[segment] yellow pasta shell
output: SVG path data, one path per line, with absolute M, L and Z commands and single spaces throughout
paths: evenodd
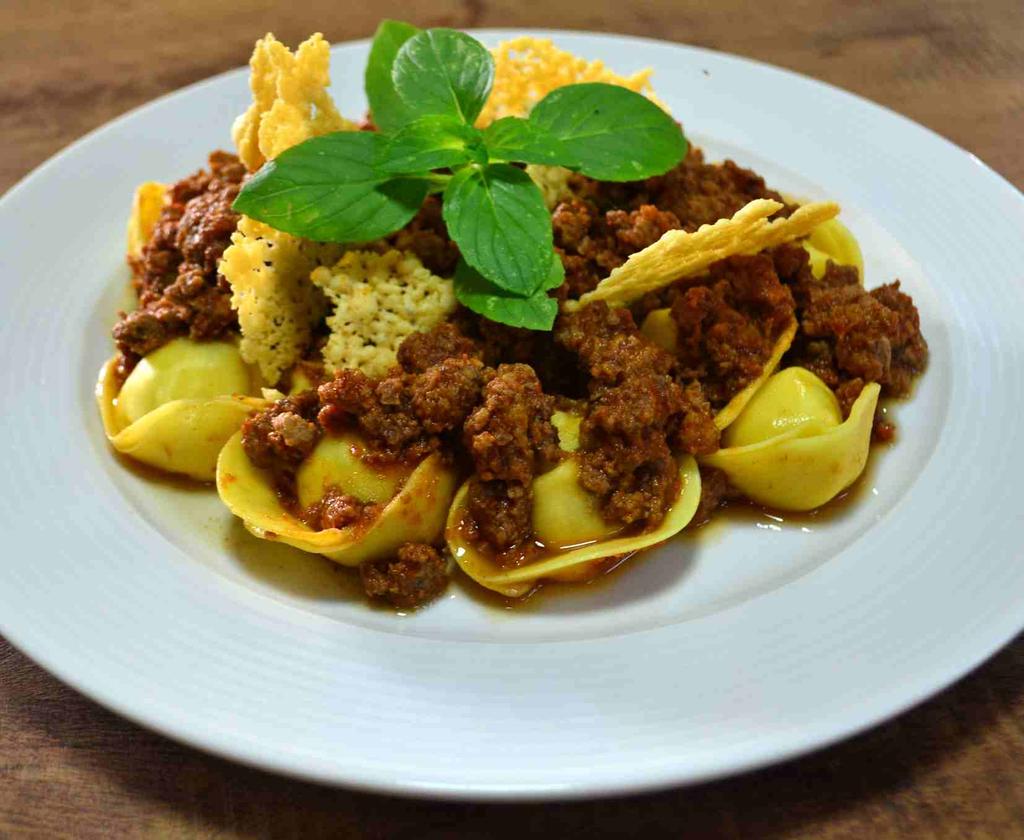
M 106 436 L 114 448 L 123 454 L 149 466 L 202 481 L 214 481 L 217 458 L 221 447 L 240 427 L 246 418 L 269 404 L 264 400 L 242 394 L 173 398 L 175 390 L 149 383 L 136 394 L 133 406 L 126 412 L 119 400 L 123 388 L 116 377 L 117 357 L 112 357 L 101 368 L 95 394 Z M 189 382 L 185 393 L 201 393 L 195 382 Z
M 751 400 L 774 372 L 793 342 L 797 329 L 797 324 L 794 319 L 777 339 L 771 354 L 758 378 L 750 383 L 733 397 L 723 408 L 716 413 L 715 424 L 720 430 L 725 429 L 737 418 Z
M 868 383 L 855 402 L 846 421 L 836 425 L 837 419 L 808 406 L 788 408 L 792 413 L 803 418 L 778 435 L 749 444 L 724 448 L 713 454 L 701 458 L 701 463 L 724 471 L 733 485 L 751 500 L 781 510 L 801 511 L 812 510 L 827 502 L 855 481 L 864 469 L 869 452 L 874 414 L 880 391 L 878 383 Z M 758 406 L 761 394 L 747 407 L 747 411 L 758 412 L 776 405 L 770 382 L 765 391 L 767 402 Z M 770 428 L 771 417 L 757 421 L 756 426 Z M 789 369 L 776 376 L 792 376 Z
M 532 514 L 532 527 L 534 538 L 550 549 L 563 551 L 582 544 L 587 544 L 604 539 L 622 530 L 622 526 L 608 523 L 602 517 L 594 496 L 586 491 L 579 483 L 579 466 L 576 458 L 567 457 L 552 469 L 534 479 L 532 490 L 534 499 Z
M 131 258 L 140 256 L 143 248 L 148 241 L 165 205 L 167 197 L 167 186 L 157 182 L 145 182 L 138 186 L 134 194 L 127 230 L 127 253 Z
M 117 395 L 115 410 L 122 424 L 126 426 L 139 420 L 146 414 L 167 403 L 179 399 L 200 400 L 223 396 L 252 394 L 256 389 L 252 369 L 244 362 L 236 346 L 229 342 L 198 342 L 185 338 L 177 338 L 142 358 L 123 383 Z
M 576 459 L 568 458 L 552 471 L 534 481 L 534 528 L 555 529 L 554 534 L 560 545 L 553 556 L 512 570 L 501 567 L 486 553 L 479 550 L 465 539 L 462 524 L 467 517 L 466 504 L 469 482 L 464 483 L 456 495 L 448 516 L 446 538 L 449 549 L 461 569 L 476 582 L 507 597 L 520 597 L 528 593 L 540 579 L 567 580 L 587 579 L 598 561 L 635 552 L 666 540 L 680 531 L 691 521 L 699 503 L 701 483 L 696 461 L 689 455 L 679 461 L 681 484 L 680 495 L 659 526 L 651 532 L 616 536 L 620 529 L 595 520 L 596 508 L 576 479 Z M 577 537 L 569 536 L 563 529 L 575 521 L 567 518 L 555 525 L 561 513 L 565 517 L 580 516 Z M 557 508 L 549 514 L 545 506 Z M 556 473 L 547 483 L 542 479 Z
M 650 341 L 669 353 L 675 353 L 678 341 L 678 327 L 672 316 L 670 308 L 664 307 L 649 312 L 642 323 L 640 329 L 642 334 Z
M 552 413 L 551 422 L 557 431 L 559 442 L 559 447 L 566 452 L 576 452 L 579 448 L 580 427 L 582 419 L 580 415 L 573 413 L 559 410 Z
M 390 501 L 413 470 L 403 465 L 376 467 L 368 464 L 360 457 L 365 448 L 362 440 L 356 433 L 350 433 L 322 438 L 313 451 L 302 463 L 296 474 L 296 489 L 300 506 L 307 507 L 321 500 L 328 489 L 335 487 L 364 503 L 380 503 Z
M 816 226 L 801 244 L 810 256 L 810 263 L 813 274 L 820 279 L 824 275 L 827 263 L 830 259 L 837 264 L 856 267 L 863 283 L 864 269 L 863 256 L 857 239 L 847 227 L 837 219 L 830 219 Z
M 392 555 L 404 542 L 434 543 L 440 536 L 456 484 L 455 471 L 436 454 L 429 455 L 411 473 L 401 488 L 375 519 L 366 524 L 337 529 L 314 530 L 284 510 L 266 472 L 254 466 L 245 453 L 239 432 L 233 436 L 222 449 L 217 466 L 217 488 L 221 499 L 233 514 L 242 519 L 248 531 L 259 538 L 282 542 L 304 551 L 320 554 L 342 565 L 355 567 L 364 561 Z
M 761 374 L 753 381 L 732 397 L 732 399 L 715 414 L 715 424 L 720 431 L 727 428 L 740 414 L 748 403 L 777 368 L 782 358 L 791 346 L 797 331 L 797 323 L 793 319 L 776 340 L 775 344 Z M 647 315 L 641 326 L 641 331 L 648 339 L 670 353 L 675 353 L 677 337 L 676 325 L 668 308 L 654 310 Z
M 156 468 L 204 481 L 214 481 L 218 455 L 226 440 L 239 429 L 246 418 L 267 405 L 258 399 L 245 397 L 220 397 L 208 400 L 178 400 L 160 406 L 110 439 L 111 443 L 119 452 Z
M 842 412 L 836 396 L 819 377 L 803 367 L 789 367 L 769 378 L 749 406 L 725 431 L 722 437 L 722 448 L 740 447 L 758 443 L 799 428 L 801 437 L 817 434 L 842 423 Z

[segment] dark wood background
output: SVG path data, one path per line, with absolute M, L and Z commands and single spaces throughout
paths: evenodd
M 465 805 L 419 802 L 338 791 L 287 780 L 209 757 L 128 724 L 66 688 L 0 639 L 0 836 L 54 837 L 380 837 L 637 835 L 840 838 L 1024 836 L 1024 640 L 1019 639 L 969 678 L 893 722 L 823 753 L 751 775 L 686 790 L 583 803 L 523 805 Z M 382 15 L 426 25 L 578 28 L 648 35 L 737 53 L 794 69 L 855 91 L 918 120 L 978 155 L 1020 188 L 1024 182 L 1024 2 L 1011 0 L 978 3 L 805 0 L 783 4 L 662 0 L 631 4 L 616 0 L 414 0 L 372 3 L 179 0 L 165 4 L 135 0 L 55 2 L 8 0 L 0 5 L 0 190 L 7 187 L 74 138 L 154 96 L 245 62 L 254 39 L 269 29 L 290 44 L 319 29 L 333 42 L 369 35 Z

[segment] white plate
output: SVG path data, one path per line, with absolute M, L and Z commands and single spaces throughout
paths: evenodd
M 132 190 L 141 180 L 174 180 L 199 167 L 209 149 L 229 146 L 229 125 L 247 102 L 246 73 L 237 70 L 159 100 L 85 137 L 36 171 L 0 201 L 0 384 L 6 399 L 0 426 L 6 461 L 0 475 L 0 508 L 5 538 L 0 574 L 0 630 L 57 676 L 114 710 L 175 738 L 234 759 L 311 779 L 383 791 L 466 798 L 568 797 L 627 791 L 707 779 L 795 755 L 861 730 L 920 701 L 980 663 L 1024 624 L 1024 564 L 1020 563 L 1024 461 L 1018 444 L 1024 362 L 1024 199 L 975 158 L 908 120 L 834 88 L 767 66 L 707 51 L 632 38 L 556 32 L 560 45 L 624 71 L 653 65 L 657 91 L 711 156 L 732 155 L 787 193 L 836 198 L 864 248 L 870 286 L 900 276 L 919 305 L 933 356 L 913 400 L 896 407 L 900 441 L 877 456 L 858 502 L 824 521 L 778 523 L 764 517 L 712 527 L 699 540 L 674 541 L 603 585 L 506 613 L 459 584 L 439 603 L 411 617 L 369 608 L 328 562 L 250 539 L 207 490 L 149 480 L 115 460 L 104 441 L 92 397 L 93 377 L 111 346 L 105 336 L 124 297 L 123 228 Z M 365 42 L 335 48 L 331 75 L 344 112 L 359 115 Z M 488 31 L 490 42 L 514 33 Z

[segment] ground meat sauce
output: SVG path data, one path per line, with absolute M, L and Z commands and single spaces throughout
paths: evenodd
M 382 505 L 363 502 L 352 496 L 344 493 L 337 488 L 329 488 L 318 502 L 298 511 L 297 516 L 312 529 L 319 530 L 336 528 L 367 527 L 374 521 L 383 509 Z
M 702 150 L 691 146 L 686 157 L 677 167 L 663 175 L 643 181 L 622 183 L 599 182 L 576 175 L 570 182 L 573 190 L 603 210 L 637 210 L 648 204 L 673 216 L 681 229 L 692 232 L 703 226 L 731 216 L 751 200 L 767 198 L 786 204 L 781 195 L 767 187 L 763 179 L 751 170 L 740 167 L 729 159 L 718 165 L 705 163 Z
M 828 263 L 824 276 L 819 280 L 811 273 L 807 252 L 797 246 L 784 245 L 774 250 L 772 257 L 781 278 L 791 289 L 796 302 L 799 329 L 794 343 L 782 364 L 803 366 L 819 376 L 835 392 L 846 417 L 866 381 L 880 383 L 884 396 L 903 397 L 909 394 L 913 381 L 925 368 L 928 355 L 927 343 L 921 333 L 919 315 L 910 297 L 901 291 L 899 281 L 867 291 L 862 286 L 856 268 Z M 878 416 L 875 425 L 876 438 L 886 440 L 892 437 L 893 427 Z
M 713 265 L 706 276 L 681 282 L 621 310 L 600 302 L 559 316 L 551 333 L 498 325 L 460 307 L 448 323 L 407 338 L 398 350 L 396 367 L 379 379 L 346 369 L 329 378 L 315 366 L 302 374 L 315 389 L 284 400 L 243 424 L 243 445 L 253 463 L 270 471 L 283 499 L 294 499 L 294 472 L 323 435 L 358 429 L 369 445 L 364 457 L 375 463 L 413 463 L 436 451 L 471 478 L 465 535 L 491 551 L 497 562 L 517 563 L 539 550 L 531 535 L 532 480 L 564 456 L 550 418 L 556 407 L 580 414 L 580 484 L 597 498 L 603 517 L 639 531 L 656 527 L 679 494 L 677 453 L 710 454 L 720 446 L 713 413 L 763 371 L 779 334 L 797 319 L 799 335 L 783 363 L 804 365 L 826 380 L 846 413 L 867 381 L 880 381 L 886 394 L 905 395 L 928 355 L 915 306 L 895 283 L 866 293 L 854 270 L 830 264 L 823 280 L 813 278 L 805 250 L 790 244 L 767 254 L 734 257 Z M 555 245 L 566 271 L 566 282 L 554 294 L 560 302 L 586 293 L 631 255 L 675 228 L 689 231 L 731 215 L 754 198 L 782 200 L 757 174 L 731 163 L 708 165 L 693 148 L 684 161 L 667 175 L 632 184 L 597 183 L 575 175 L 569 180 L 575 195 L 551 211 Z M 236 185 L 211 158 L 212 171 L 180 184 L 136 271 L 140 296 L 152 292 L 155 320 L 169 288 L 183 276 L 198 272 L 204 289 L 217 289 L 216 265 L 227 228 L 216 221 Z M 367 594 L 403 609 L 426 603 L 445 589 L 449 565 L 435 546 L 405 543 L 394 557 L 364 563 L 360 569 Z M 432 272 L 450 277 L 460 254 L 445 230 L 439 201 L 431 197 L 409 226 L 387 240 L 387 245 L 413 251 Z M 374 520 L 380 508 L 331 489 L 320 502 L 299 513 L 312 528 L 350 527 Z M 706 521 L 721 503 L 737 495 L 720 471 L 702 468 L 702 494 L 693 525 Z M 642 334 L 636 325 L 655 308 L 668 308 L 679 337 L 675 353 L 665 352 Z M 198 312 L 172 325 L 181 335 L 201 320 Z M 157 338 L 126 342 L 125 352 L 134 352 Z
M 282 503 L 314 530 L 369 525 L 380 513 L 381 505 L 367 504 L 333 488 L 316 504 L 301 510 L 296 499 L 295 476 L 299 464 L 312 452 L 322 435 L 358 428 L 372 446 L 364 456 L 370 463 L 413 463 L 437 450 L 450 458 L 467 417 L 479 403 L 487 378 L 492 382 L 502 374 L 484 368 L 477 345 L 446 323 L 431 331 L 410 337 L 398 350 L 399 365 L 383 378 L 373 379 L 355 370 L 344 370 L 317 388 L 285 399 L 244 421 L 241 442 L 252 463 L 270 472 Z M 447 565 L 434 547 L 408 543 L 399 550 L 397 557 L 363 564 L 360 572 L 368 595 L 408 609 L 437 597 L 447 584 Z M 542 420 L 549 425 L 550 410 Z
M 445 359 L 420 373 L 409 373 L 398 367 L 381 379 L 372 379 L 357 370 L 341 370 L 334 379 L 317 388 L 320 401 L 319 423 L 330 433 L 356 427 L 367 437 L 373 449 L 366 459 L 376 463 L 415 463 L 434 451 L 450 452 L 453 447 L 442 444 L 460 432 L 463 423 L 478 401 L 484 378 L 484 366 L 478 358 L 463 355 Z
M 476 346 L 447 323 L 428 333 L 417 334 L 404 342 L 398 354 L 401 363 L 382 378 L 373 379 L 358 371 L 346 368 L 313 390 L 283 400 L 246 421 L 243 427 L 243 445 L 254 464 L 284 476 L 294 471 L 293 466 L 307 456 L 323 434 L 358 429 L 365 435 L 371 447 L 365 458 L 377 463 L 414 463 L 433 451 L 451 452 L 452 446 L 442 447 L 444 441 L 460 434 L 464 421 L 479 402 L 486 374 Z
M 731 257 L 712 265 L 707 276 L 694 280 L 683 281 L 644 299 L 637 306 L 638 318 L 659 307 L 669 307 L 677 329 L 676 376 L 682 382 L 699 381 L 712 407 L 719 409 L 741 390 L 761 374 L 780 335 L 794 320 L 794 301 L 789 289 L 780 282 L 771 258 L 765 255 Z
M 532 496 L 531 487 L 534 476 L 556 463 L 561 456 L 557 433 L 550 419 L 554 409 L 554 398 L 545 394 L 533 369 L 525 364 L 506 364 L 489 373 L 482 395 L 482 403 L 468 418 L 464 426 L 464 443 L 473 461 L 475 475 L 468 494 L 468 507 L 479 536 L 499 551 L 515 546 L 529 537 L 531 529 Z
M 724 503 L 739 496 L 738 492 L 729 483 L 725 473 L 720 470 L 704 466 L 699 467 L 701 482 L 701 495 L 694 515 L 687 527 L 691 529 L 697 528 L 707 523 L 718 508 Z
M 411 251 L 418 257 L 425 267 L 438 276 L 452 277 L 459 258 L 459 249 L 448 235 L 442 216 L 441 203 L 437 196 L 428 196 L 422 207 L 408 225 L 385 240 L 393 247 L 399 250 Z
M 369 597 L 382 600 L 399 609 L 410 609 L 431 601 L 443 592 L 448 582 L 448 564 L 437 549 L 429 545 L 414 543 L 406 543 L 399 548 L 396 557 L 364 562 L 359 568 L 365 591 Z
M 695 454 L 713 452 L 718 446 L 718 431 L 714 424 L 711 408 L 697 383 L 685 388 L 673 377 L 674 358 L 641 335 L 627 309 L 610 309 L 601 301 L 558 319 L 555 339 L 577 355 L 588 377 L 589 402 L 580 427 L 580 483 L 599 498 L 603 517 L 612 521 L 656 527 L 678 494 L 679 478 L 672 447 Z
M 569 182 L 576 196 L 559 204 L 552 213 L 554 241 L 566 271 L 565 296 L 577 298 L 591 289 L 632 254 L 654 243 L 667 231 L 677 229 L 694 232 L 701 226 L 731 216 L 751 200 L 766 197 L 785 203 L 780 194 L 767 188 L 761 176 L 728 160 L 721 164 L 706 164 L 699 149 L 692 148 L 683 162 L 665 175 L 639 182 L 620 183 L 598 182 L 574 175 Z
M 429 331 L 411 334 L 403 340 L 397 352 L 397 362 L 407 373 L 416 374 L 421 373 L 449 358 L 466 357 L 480 358 L 483 353 L 482 347 L 476 342 L 466 336 L 453 324 L 443 324 Z
M 240 217 L 230 209 L 245 175 L 245 169 L 236 156 L 223 152 L 213 152 L 209 158 L 209 171 L 203 170 L 171 186 L 167 202 L 141 255 L 129 259 L 139 306 L 134 312 L 122 313 L 112 332 L 121 355 L 120 374 L 127 375 L 140 358 L 176 337 L 187 335 L 196 340 L 216 339 L 235 328 L 238 320 L 230 305 L 230 287 L 216 269 Z
M 672 212 L 666 212 L 648 204 L 631 211 L 616 209 L 601 211 L 595 203 L 582 199 L 574 199 L 558 204 L 552 214 L 554 241 L 566 273 L 566 295 L 574 299 L 591 290 L 614 269 L 623 264 L 630 255 L 656 242 L 664 233 L 681 227 L 679 220 Z
M 580 375 L 575 357 L 555 341 L 553 333 L 512 327 L 490 321 L 464 308 L 455 313 L 454 320 L 463 334 L 471 337 L 478 348 L 486 365 L 496 367 L 503 363 L 515 363 L 528 364 L 533 368 L 545 391 L 558 396 L 581 397 L 585 395 L 585 384 Z
M 295 502 L 294 478 L 299 465 L 313 450 L 322 436 L 322 428 L 315 422 L 320 408 L 316 391 L 308 391 L 279 401 L 267 409 L 248 418 L 242 425 L 242 446 L 250 460 L 255 466 L 269 471 L 279 496 L 290 506 Z

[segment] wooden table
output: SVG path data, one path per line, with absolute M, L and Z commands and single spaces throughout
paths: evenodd
M 510 806 L 436 804 L 362 795 L 294 782 L 214 759 L 141 730 L 84 699 L 49 676 L 0 639 L 0 836 L 353 837 L 438 837 L 461 833 L 482 836 L 659 834 L 740 837 L 1024 837 L 1024 640 L 1020 639 L 963 682 L 891 723 L 815 756 L 747 776 L 686 790 L 587 803 Z M 333 42 L 370 34 L 378 16 L 400 17 L 422 25 L 559 27 L 636 33 L 725 50 L 792 68 L 865 95 L 923 123 L 977 154 L 1019 187 L 1024 186 L 1024 5 L 1018 0 L 979 3 L 931 2 L 856 3 L 822 0 L 757 5 L 733 0 L 712 3 L 668 0 L 629 4 L 616 0 L 413 0 L 371 3 L 372 12 L 353 10 L 362 4 L 307 0 L 282 7 L 267 0 L 227 3 L 193 0 L 164 4 L 125 0 L 67 3 L 9 0 L 0 7 L 0 131 L 4 137 L 0 189 L 6 187 L 77 136 L 152 97 L 246 61 L 253 40 L 270 28 L 290 44 L 319 28 Z

